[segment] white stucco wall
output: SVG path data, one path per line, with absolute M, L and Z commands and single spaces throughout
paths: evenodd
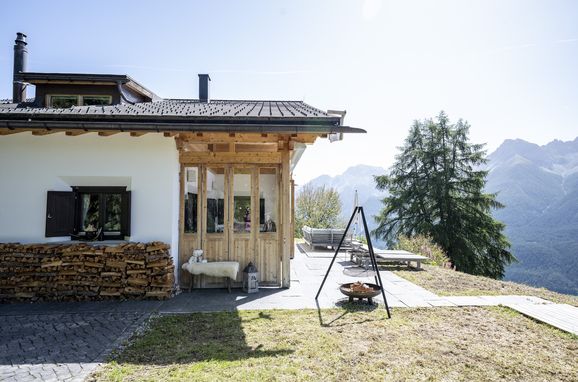
M 130 137 L 128 133 L 122 133 L 107 137 L 102 137 L 93 132 L 72 138 L 61 133 L 35 137 L 30 133 L 19 133 L 0 137 L 0 242 L 44 242 L 68 240 L 69 238 L 45 238 L 45 225 L 47 191 L 70 191 L 70 186 L 126 186 L 131 192 L 131 241 L 161 241 L 171 244 L 173 259 L 178 257 L 178 228 L 179 192 L 178 187 L 179 161 L 174 139 L 165 137 L 161 134 L 149 134 L 139 137 Z

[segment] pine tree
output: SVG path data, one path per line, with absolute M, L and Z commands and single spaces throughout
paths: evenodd
M 469 143 L 469 124 L 461 120 L 451 125 L 447 116 L 442 110 L 437 118 L 414 122 L 401 150 L 388 174 L 376 177 L 377 188 L 390 194 L 383 199 L 384 208 L 375 219 L 378 225 L 374 233 L 393 246 L 399 235 L 412 236 L 417 234 L 428 235 L 445 250 L 458 271 L 502 279 L 505 266 L 516 260 L 509 250 L 510 244 L 503 233 L 505 225 L 492 217 L 491 210 L 504 207 L 496 199 L 497 194 L 484 193 L 487 172 L 481 168 L 486 163 L 484 145 Z

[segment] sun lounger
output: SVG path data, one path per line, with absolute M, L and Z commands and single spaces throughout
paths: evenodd
M 374 253 L 378 264 L 391 262 L 400 263 L 405 263 L 410 268 L 413 261 L 417 269 L 421 269 L 421 263 L 428 260 L 427 257 L 419 255 L 403 250 L 390 250 L 374 249 Z M 368 245 L 362 244 L 357 246 L 357 249 L 351 251 L 351 261 L 358 263 L 358 265 L 363 266 L 369 265 Z

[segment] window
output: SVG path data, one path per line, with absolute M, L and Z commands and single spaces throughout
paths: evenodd
M 185 179 L 184 202 L 184 233 L 196 233 L 198 229 L 197 219 L 198 211 L 198 173 L 199 175 L 198 167 L 187 167 L 185 170 Z
M 235 168 L 233 178 L 234 210 L 234 233 L 251 233 L 251 224 L 253 215 L 253 211 L 251 211 L 251 174 L 250 170 L 246 169 Z
M 56 108 L 69 108 L 73 106 L 89 106 L 108 105 L 112 104 L 112 97 L 109 95 L 49 95 L 48 98 L 48 103 L 49 107 Z
M 61 95 L 57 96 L 51 96 L 50 99 L 50 106 L 54 108 L 69 108 L 73 106 L 77 106 L 79 105 L 79 101 L 78 96 L 68 96 Z
M 224 203 L 225 187 L 224 180 L 225 178 L 224 173 L 224 169 L 216 167 L 217 168 L 207 168 L 206 200 L 207 204 L 206 231 L 208 233 L 220 233 L 224 232 Z
M 111 103 L 111 96 L 81 96 L 82 101 L 82 105 L 88 106 L 95 105 L 95 106 L 102 105 L 110 105 Z
M 76 239 L 97 240 L 106 240 L 123 239 L 130 234 L 130 191 L 126 191 L 126 187 L 74 187 L 72 192 L 48 192 L 48 197 L 46 227 L 46 237 L 65 236 L 71 236 Z
M 277 225 L 278 197 L 277 182 L 277 170 L 274 168 L 259 168 L 259 182 L 260 204 L 260 214 L 259 218 L 260 224 L 260 232 L 277 232 Z

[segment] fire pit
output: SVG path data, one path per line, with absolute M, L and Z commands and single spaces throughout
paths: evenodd
M 348 283 L 340 285 L 340 291 L 345 295 L 349 297 L 349 302 L 353 302 L 355 297 L 360 301 L 367 298 L 369 304 L 373 304 L 372 298 L 378 295 L 381 291 L 380 287 L 376 284 L 356 282 L 354 283 Z

